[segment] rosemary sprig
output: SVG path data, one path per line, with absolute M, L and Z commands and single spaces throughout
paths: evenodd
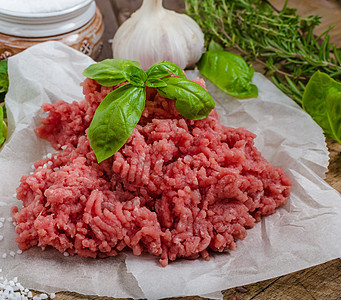
M 333 28 L 331 27 L 319 36 L 314 36 L 314 30 L 320 22 L 320 16 L 312 16 L 305 18 L 298 15 L 296 9 L 288 8 L 286 1 L 281 11 L 277 11 L 267 0 L 185 0 L 187 14 L 191 16 L 199 25 L 205 34 L 206 43 L 213 39 L 228 50 L 235 49 L 248 61 L 260 64 L 279 89 L 294 99 L 297 103 L 301 104 L 304 89 L 310 77 L 318 70 L 326 73 L 335 80 L 341 81 L 341 49 L 330 43 L 329 31 Z

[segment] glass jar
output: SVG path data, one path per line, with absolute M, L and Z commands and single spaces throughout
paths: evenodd
M 17 9 L 17 11 L 0 8 L 0 60 L 20 52 L 33 45 L 47 41 L 60 41 L 90 56 L 95 59 L 99 56 L 102 46 L 101 40 L 103 35 L 104 28 L 102 16 L 98 8 L 93 0 L 75 0 L 74 5 L 64 8 L 59 6 L 58 8 L 45 6 L 39 11 L 24 11 Z M 51 3 L 51 0 L 44 3 Z

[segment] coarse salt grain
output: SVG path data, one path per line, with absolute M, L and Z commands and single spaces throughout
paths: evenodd
M 56 296 L 56 294 L 55 293 L 51 293 L 50 295 L 50 299 L 54 299 Z
M 14 251 L 10 251 L 10 255 L 13 257 L 14 257 L 16 253 Z
M 46 157 L 49 159 L 51 159 L 52 158 L 52 154 L 50 153 L 48 153 Z
M 60 148 L 63 150 L 65 150 L 67 147 L 67 145 L 64 145 Z
M 20 250 L 17 250 L 17 254 L 20 254 L 18 255 L 22 254 L 22 250 L 18 249 Z
M 7 256 L 7 254 L 5 253 L 4 254 L 3 252 L 2 257 L 4 260 Z
M 69 253 L 68 252 L 64 252 L 63 254 L 65 257 L 69 256 Z
M 5 218 L 3 217 L 1 217 L 0 220 L 0 222 L 5 222 Z
M 12 217 L 8 217 L 7 220 L 8 222 L 12 222 L 13 221 Z
M 4 237 L 2 236 L 4 235 L 0 235 L 0 241 L 2 241 Z

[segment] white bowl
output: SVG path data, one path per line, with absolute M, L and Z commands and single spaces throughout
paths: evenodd
M 84 0 L 83 2 L 64 10 L 38 13 L 36 12 L 18 12 L 2 9 L 0 7 L 0 32 L 9 35 L 24 37 L 44 37 L 58 35 L 73 31 L 81 27 L 91 20 L 94 17 L 96 9 L 96 3 L 92 0 Z

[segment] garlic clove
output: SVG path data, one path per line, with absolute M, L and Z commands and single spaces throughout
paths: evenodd
M 112 49 L 114 58 L 122 58 L 140 61 L 142 69 L 147 69 L 153 64 L 165 60 L 173 62 L 183 69 L 194 65 L 200 58 L 204 51 L 204 35 L 197 23 L 187 15 L 177 13 L 162 7 L 162 0 L 144 0 L 142 6 L 128 19 L 119 27 L 113 39 Z

